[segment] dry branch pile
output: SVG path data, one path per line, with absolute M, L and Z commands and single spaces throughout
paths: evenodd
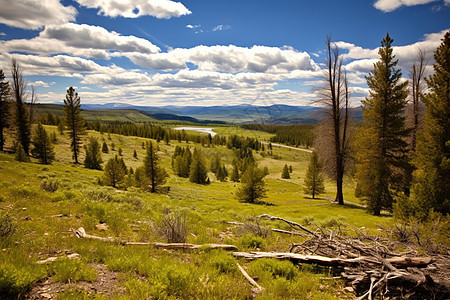
M 359 299 L 371 299 L 375 298 L 388 299 L 448 299 L 450 295 L 450 279 L 449 256 L 417 257 L 417 251 L 398 253 L 394 251 L 398 244 L 379 236 L 369 236 L 357 228 L 342 228 L 340 225 L 336 231 L 319 228 L 313 231 L 299 224 L 285 219 L 265 214 L 257 217 L 271 220 L 284 221 L 294 230 L 285 232 L 291 234 L 300 230 L 309 237 L 304 242 L 292 245 L 288 253 L 250 252 L 234 252 L 233 255 L 249 259 L 268 258 L 288 259 L 296 263 L 307 263 L 333 267 L 334 271 L 340 272 L 343 279 L 352 287 Z

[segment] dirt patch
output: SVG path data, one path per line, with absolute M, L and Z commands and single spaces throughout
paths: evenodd
M 25 299 L 56 299 L 58 293 L 74 289 L 83 290 L 88 293 L 99 294 L 103 294 L 111 297 L 118 295 L 123 295 L 126 287 L 120 286 L 119 273 L 110 271 L 106 265 L 98 264 L 89 264 L 96 270 L 98 275 L 96 280 L 93 282 L 88 282 L 82 281 L 74 283 L 64 283 L 56 282 L 51 278 L 41 282 L 38 282 L 27 295 Z

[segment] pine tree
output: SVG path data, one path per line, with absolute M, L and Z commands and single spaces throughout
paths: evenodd
M 102 152 L 104 153 L 108 153 L 109 151 L 108 146 L 106 142 L 103 142 L 102 147 Z
M 287 165 L 286 163 L 282 171 L 281 178 L 286 179 L 290 179 L 289 169 Z
M 10 107 L 9 106 L 9 102 L 10 92 L 9 85 L 7 81 L 3 81 L 5 80 L 4 72 L 0 68 L 0 151 L 3 151 L 3 149 L 5 142 L 4 130 L 8 127 L 9 111 Z
M 379 50 L 380 60 L 374 64 L 374 69 L 367 78 L 367 83 L 370 89 L 370 96 L 362 101 L 364 122 L 357 138 L 357 170 L 356 177 L 360 188 L 360 192 L 367 204 L 368 210 L 375 215 L 379 215 L 382 209 L 392 211 L 395 195 L 400 191 L 404 191 L 404 171 L 407 167 L 407 144 L 405 140 L 409 132 L 405 127 L 405 117 L 404 113 L 408 92 L 407 88 L 408 82 L 401 81 L 401 70 L 396 68 L 398 61 L 392 53 L 393 49 L 391 45 L 393 41 L 388 34 L 381 42 L 382 46 Z
M 256 163 L 252 163 L 247 166 L 247 168 L 241 176 L 241 185 L 238 189 L 236 196 L 241 202 L 252 203 L 257 203 L 261 201 L 261 199 L 266 197 L 266 191 L 264 179 L 265 175 L 264 170 L 258 167 Z
M 201 184 L 206 184 L 208 179 L 206 166 L 201 152 L 199 149 L 195 148 L 194 151 L 192 161 L 190 168 L 189 176 L 189 180 L 194 183 Z
M 21 162 L 28 162 L 29 160 L 29 158 L 25 152 L 22 146 L 22 144 L 18 143 L 15 154 L 15 160 Z
M 59 120 L 61 121 L 59 122 L 57 128 L 60 134 L 63 135 L 64 135 L 64 126 L 65 128 L 63 120 Z
M 146 148 L 147 148 L 146 155 L 144 159 L 144 165 L 145 175 L 148 180 L 148 186 L 151 192 L 153 193 L 157 191 L 157 187 L 165 183 L 168 175 L 164 168 L 160 167 L 158 164 L 159 159 L 156 153 L 156 150 L 151 142 L 148 142 Z
M 39 123 L 35 129 L 33 138 L 32 143 L 34 147 L 31 151 L 32 155 L 36 158 L 38 158 L 41 163 L 46 164 L 51 163 L 54 159 L 55 155 L 52 144 L 48 135 L 45 129 L 41 123 Z
M 236 162 L 233 163 L 233 168 L 230 178 L 231 181 L 235 182 L 239 182 L 240 177 L 239 176 L 239 172 L 238 167 Z
M 124 154 L 122 153 L 123 151 L 121 147 L 119 147 L 118 150 L 118 155 L 121 156 Z
M 221 165 L 221 160 L 219 156 L 220 155 L 216 153 L 216 155 L 212 158 L 210 166 L 210 171 L 216 174 L 217 177 L 217 173 Z
M 91 169 L 95 169 L 100 170 L 102 169 L 101 165 L 102 161 L 100 149 L 100 145 L 97 138 L 93 137 L 89 137 L 89 142 L 86 149 L 86 155 L 84 163 L 85 167 Z
M 417 204 L 416 213 L 419 217 L 425 219 L 431 210 L 446 214 L 450 214 L 450 103 L 450 32 L 447 32 L 441 44 L 437 49 L 434 55 L 435 62 L 434 67 L 435 73 L 426 80 L 429 89 L 429 93 L 425 95 L 423 100 L 426 107 L 424 122 L 424 130 L 418 135 L 417 151 L 413 163 L 416 168 L 414 176 L 417 183 L 413 186 L 412 197 L 413 201 Z
M 322 167 L 319 161 L 317 153 L 314 150 L 311 155 L 309 164 L 304 183 L 305 184 L 304 191 L 307 195 L 308 194 L 312 195 L 312 198 L 315 199 L 315 196 L 322 194 L 325 192 L 324 182 L 323 178 L 321 174 L 321 169 Z
M 103 183 L 106 185 L 114 187 L 120 186 L 124 181 L 126 173 L 126 169 L 124 169 L 124 165 L 123 160 L 122 161 L 118 158 L 117 154 L 115 157 L 108 160 L 105 166 L 103 176 Z
M 73 88 L 74 87 L 70 87 L 67 91 L 66 97 L 64 101 L 64 105 L 65 123 L 67 131 L 68 131 L 71 143 L 71 150 L 73 154 L 74 163 L 78 163 L 78 159 L 80 151 L 80 146 L 82 142 L 81 138 L 85 133 L 85 122 L 81 116 L 81 109 L 80 98 Z
M 133 154 L 133 158 L 136 159 L 138 158 L 136 150 L 134 150 Z
M 228 173 L 225 166 L 223 165 L 222 165 L 217 169 L 216 176 L 217 180 L 222 181 L 222 182 L 226 181 L 226 179 L 228 175 Z
M 11 62 L 12 66 L 11 68 L 12 78 L 11 84 L 12 94 L 12 99 L 14 103 L 14 123 L 16 132 L 16 136 L 17 142 L 21 144 L 24 151 L 28 156 L 30 148 L 29 147 L 31 140 L 31 128 L 29 120 L 29 114 L 27 110 L 25 102 L 27 93 L 26 88 L 26 84 L 22 76 L 22 72 L 19 65 L 15 59 L 13 58 Z

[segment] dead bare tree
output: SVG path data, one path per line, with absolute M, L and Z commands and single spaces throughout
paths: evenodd
M 27 86 L 26 82 L 23 78 L 21 69 L 18 63 L 14 57 L 11 61 L 11 73 L 12 77 L 10 86 L 12 91 L 12 97 L 14 109 L 14 120 L 16 133 L 16 137 L 17 141 L 21 144 L 24 150 L 27 155 L 29 154 L 29 147 L 31 140 L 31 131 L 28 112 L 25 105 L 26 100 L 28 95 L 27 92 Z
M 417 134 L 420 129 L 420 120 L 423 113 L 422 105 L 422 99 L 425 88 L 425 71 L 428 61 L 424 52 L 419 48 L 416 63 L 414 63 L 409 74 L 411 89 L 410 88 L 411 96 L 409 106 L 407 113 L 407 118 L 411 132 L 410 135 L 410 151 L 415 154 L 417 141 Z M 412 172 L 415 170 L 411 164 L 405 173 L 406 188 L 405 193 L 409 196 L 409 191 L 412 181 Z
M 324 84 L 319 90 L 320 98 L 314 102 L 324 107 L 323 118 L 316 135 L 315 146 L 320 158 L 323 162 L 323 171 L 330 177 L 335 180 L 337 189 L 336 200 L 340 206 L 344 204 L 342 188 L 343 188 L 343 178 L 348 169 L 349 164 L 351 160 L 350 151 L 350 115 L 349 92 L 347 76 L 342 64 L 342 59 L 339 54 L 339 49 L 335 44 L 331 42 L 331 38 L 327 36 L 327 53 L 326 68 L 324 71 Z
M 35 107 L 37 103 L 38 99 L 37 95 L 35 91 L 34 86 L 31 86 L 31 92 L 29 106 L 29 123 L 32 124 L 33 124 L 34 118 L 34 114 L 36 107 Z

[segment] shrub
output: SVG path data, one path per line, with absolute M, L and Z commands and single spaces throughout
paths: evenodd
M 0 262 L 0 294 L 2 299 L 9 298 L 14 299 L 18 299 L 22 297 L 25 293 L 29 291 L 34 283 L 39 279 L 45 276 L 45 272 L 41 269 L 37 269 L 31 270 L 23 268 L 18 268 L 14 265 L 10 263 L 6 262 Z
M 58 182 L 60 181 L 52 179 L 50 180 L 43 180 L 40 185 L 40 187 L 44 190 L 48 192 L 52 192 L 52 193 L 57 191 L 60 183 Z
M 282 277 L 288 280 L 292 280 L 298 275 L 299 271 L 290 261 L 282 261 L 275 259 L 261 259 L 251 262 L 249 265 L 249 273 L 258 275 L 262 272 L 268 272 L 273 278 Z
M 261 237 L 258 237 L 252 234 L 245 234 L 239 239 L 239 243 L 245 248 L 255 249 L 258 248 L 262 248 L 264 241 Z
M 208 261 L 209 264 L 220 273 L 234 273 L 237 269 L 237 267 L 235 259 L 231 256 L 227 254 L 223 251 L 213 251 L 210 253 L 210 257 Z
M 186 213 L 174 212 L 176 213 L 169 213 L 164 215 L 160 225 L 160 230 L 166 238 L 168 243 L 182 243 L 186 242 L 187 235 L 186 228 Z
M 5 239 L 9 238 L 16 232 L 17 228 L 17 226 L 9 215 L 10 214 L 3 214 L 5 215 L 0 215 L 0 239 Z

